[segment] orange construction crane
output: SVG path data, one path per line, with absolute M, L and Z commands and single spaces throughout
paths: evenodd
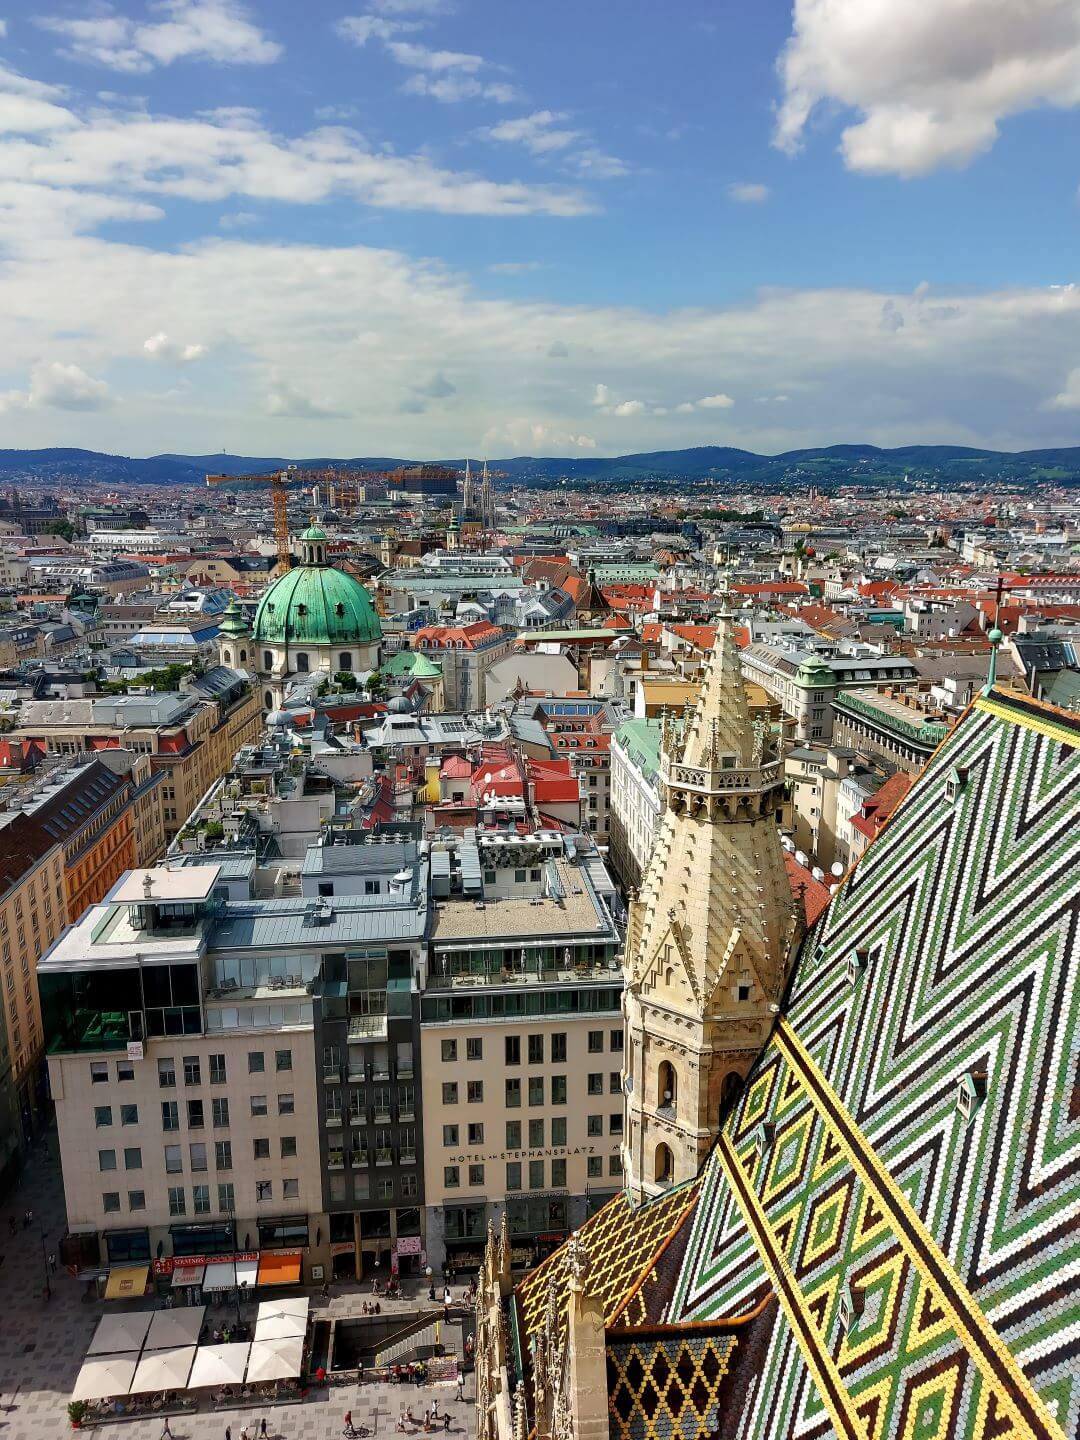
M 291 555 L 287 507 L 289 483 L 297 478 L 296 467 L 290 466 L 286 470 L 267 474 L 207 474 L 206 482 L 209 487 L 228 483 L 267 484 L 271 487 L 275 539 L 279 566 L 286 571 L 291 567 Z

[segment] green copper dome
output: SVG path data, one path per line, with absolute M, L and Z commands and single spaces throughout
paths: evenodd
M 302 533 L 300 537 L 301 541 L 326 541 L 327 535 L 313 518 L 308 529 Z
M 254 620 L 253 637 L 257 643 L 280 644 L 374 644 L 382 638 L 381 626 L 366 587 L 352 575 L 330 566 L 306 565 L 291 569 L 271 584 L 260 599 Z

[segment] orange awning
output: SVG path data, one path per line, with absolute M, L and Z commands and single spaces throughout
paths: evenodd
M 264 1252 L 260 1256 L 257 1282 L 258 1286 L 295 1284 L 299 1283 L 301 1272 L 301 1258 L 297 1255 L 275 1255 Z

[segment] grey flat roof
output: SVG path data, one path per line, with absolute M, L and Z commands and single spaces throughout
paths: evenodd
M 205 901 L 219 877 L 220 866 L 216 865 L 197 864 L 175 869 L 137 869 L 128 871 L 119 884 L 111 893 L 110 898 L 115 903 L 139 903 L 157 901 Z M 150 881 L 149 892 L 145 883 L 148 877 Z
M 385 896 L 336 898 L 329 904 L 330 918 L 326 923 L 312 923 L 311 915 L 315 902 L 294 900 L 230 903 L 209 936 L 208 950 L 266 948 L 278 946 L 316 948 L 328 945 L 357 944 L 392 940 L 419 941 L 426 929 L 427 904 L 420 908 L 414 905 L 388 906 Z M 378 905 L 364 904 L 365 899 L 378 901 Z

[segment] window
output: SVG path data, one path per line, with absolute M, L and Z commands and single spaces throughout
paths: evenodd
M 529 1065 L 544 1063 L 544 1034 L 529 1034 L 528 1039 L 528 1061 Z
M 557 1075 L 551 1077 L 551 1082 L 552 1094 L 551 1101 L 553 1105 L 565 1105 L 567 1102 L 567 1080 L 565 1075 Z
M 622 1088 L 620 1071 L 609 1072 L 609 1094 L 620 1094 Z
M 552 1063 L 565 1063 L 567 1058 L 567 1037 L 564 1031 L 551 1036 L 551 1057 Z
M 169 1187 L 168 1196 L 169 1214 L 173 1217 L 178 1217 L 186 1214 L 185 1192 L 183 1187 Z
M 130 1211 L 140 1211 L 145 1209 L 145 1193 L 141 1190 L 128 1190 L 128 1205 Z
M 470 1123 L 468 1126 L 468 1145 L 473 1146 L 482 1145 L 484 1142 L 484 1127 L 483 1123 Z
M 174 1101 L 161 1102 L 162 1122 L 162 1129 L 167 1132 L 179 1130 L 179 1118 L 178 1103 Z
M 622 1030 L 611 1030 L 609 1034 L 609 1047 L 612 1052 L 622 1052 L 624 1047 L 624 1035 Z
M 506 1162 L 506 1170 L 505 1187 L 507 1191 L 520 1191 L 521 1187 L 521 1164 L 518 1162 Z
M 189 1100 L 187 1103 L 187 1116 L 189 1128 L 203 1128 L 204 1124 L 204 1108 L 202 1100 Z
M 603 1077 L 602 1073 L 594 1073 L 588 1073 L 587 1080 L 587 1093 L 591 1095 L 603 1094 Z
M 466 1057 L 468 1061 L 479 1061 L 483 1059 L 482 1039 L 478 1038 L 467 1038 L 466 1043 Z
M 458 1188 L 460 1184 L 460 1176 L 459 1167 L 454 1165 L 444 1167 L 444 1188 Z
M 201 1068 L 199 1056 L 190 1057 L 183 1057 L 184 1086 L 196 1086 L 201 1084 Z
M 554 1117 L 551 1121 L 551 1142 L 552 1146 L 565 1146 L 567 1142 L 567 1122 L 565 1117 Z
M 265 1057 L 262 1051 L 255 1051 L 253 1052 L 248 1052 L 248 1073 L 262 1073 L 265 1069 Z
M 442 1142 L 445 1147 L 456 1147 L 459 1143 L 459 1127 L 455 1124 L 442 1126 Z
M 587 1174 L 588 1178 L 598 1178 L 602 1177 L 602 1156 L 589 1156 L 587 1159 Z
M 102 1205 L 103 1211 L 107 1213 L 116 1212 L 120 1211 L 120 1196 L 119 1192 L 104 1192 L 102 1195 Z
M 212 1109 L 213 1127 L 218 1128 L 228 1127 L 230 1123 L 228 1097 L 213 1097 L 212 1102 Z
M 295 1109 L 294 1095 L 291 1093 L 279 1093 L 277 1097 L 278 1115 L 290 1115 L 294 1113 Z
M 102 1128 L 111 1127 L 113 1122 L 112 1111 L 112 1106 L 96 1106 L 94 1110 L 95 1128 Z
M 470 1186 L 482 1186 L 484 1183 L 484 1164 L 470 1164 L 468 1168 L 468 1182 Z
M 116 1152 L 112 1149 L 104 1149 L 98 1151 L 99 1168 L 99 1172 L 112 1171 L 117 1168 L 116 1161 Z
M 103 1083 L 107 1083 L 109 1079 L 108 1062 L 100 1061 L 102 1062 L 91 1062 L 90 1067 L 91 1082 L 94 1084 Z M 12 977 L 9 974 L 9 981 Z
M 295 1136 L 282 1136 L 280 1139 L 280 1153 L 282 1158 L 286 1158 L 295 1157 L 297 1153 L 297 1142 Z
M 176 1086 L 176 1081 L 174 1061 L 170 1058 L 158 1058 L 158 1079 L 160 1088 L 172 1088 Z
M 442 1101 L 444 1105 L 454 1105 L 458 1103 L 458 1086 L 456 1082 L 444 1082 L 442 1086 Z
M 299 1198 L 299 1180 L 295 1178 L 288 1178 L 283 1180 L 282 1187 L 283 1199 L 294 1199 Z
M 264 1117 L 268 1114 L 267 1103 L 267 1098 L 265 1094 L 250 1096 L 250 1113 L 252 1117 Z M 337 1097 L 340 1102 L 340 1097 Z
M 334 886 L 333 882 L 319 882 L 317 888 L 319 896 L 323 898 L 331 898 L 334 894 Z
M 747 983 L 741 983 L 736 986 L 736 997 L 737 1001 L 744 1002 L 749 1000 L 751 996 L 751 986 Z
M 521 1054 L 520 1037 L 515 1035 L 506 1035 L 505 1040 L 505 1051 L 504 1060 L 506 1065 L 519 1065 L 521 1060 Z
M 517 1150 L 521 1148 L 521 1121 L 506 1121 L 505 1132 L 505 1148 L 508 1150 Z
M 310 666 L 309 658 L 306 652 L 297 652 L 295 656 L 296 668 L 298 673 L 308 673 Z
M 544 1187 L 544 1160 L 531 1160 L 529 1163 L 529 1189 L 539 1189 Z
M 275 1050 L 275 1070 L 279 1073 L 289 1071 L 293 1069 L 292 1058 L 292 1053 L 291 1049 Z
M 272 1200 L 272 1182 L 268 1180 L 257 1180 L 255 1187 L 257 1203 L 265 1203 Z
M 562 1188 L 566 1186 L 567 1180 L 567 1163 L 565 1159 L 553 1159 L 551 1163 L 551 1184 L 553 1188 Z
M 544 1076 L 528 1076 L 528 1105 L 533 1106 L 544 1104 Z
M 210 1189 L 208 1185 L 199 1184 L 193 1186 L 192 1194 L 193 1202 L 193 1213 L 197 1215 L 205 1215 L 210 1213 Z
M 121 1126 L 137 1125 L 139 1121 L 138 1108 L 137 1104 L 126 1104 L 121 1106 L 120 1110 Z
M 218 1184 L 218 1209 L 226 1213 L 232 1213 L 235 1208 L 235 1197 L 234 1186 L 232 1182 L 223 1182 Z
M 603 1135 L 603 1116 L 598 1114 L 595 1115 L 591 1114 L 587 1118 L 587 1134 L 591 1137 Z
M 126 1061 L 119 1061 L 117 1064 L 117 1073 L 116 1077 L 118 1082 L 134 1081 L 134 1066 L 132 1062 Z
M 622 1171 L 621 1156 L 617 1153 L 608 1156 L 608 1172 L 609 1176 L 617 1176 L 621 1177 Z
M 142 1167 L 142 1153 L 140 1147 L 126 1147 L 124 1151 L 124 1162 L 126 1170 L 140 1170 Z
M 517 1077 L 505 1079 L 505 1108 L 519 1108 L 521 1104 L 521 1081 Z
M 211 1084 L 221 1084 L 226 1083 L 227 1074 L 225 1054 L 210 1054 L 209 1059 L 209 1078 Z
M 609 1115 L 609 1134 L 613 1136 L 621 1136 L 623 1133 L 623 1114 L 622 1111 Z
M 544 1119 L 530 1119 L 528 1123 L 528 1143 L 530 1149 L 542 1148 L 545 1142 L 544 1138 L 545 1124 Z
M 264 1137 L 258 1137 L 253 1140 L 253 1156 L 255 1160 L 262 1160 L 269 1159 L 270 1155 L 270 1143 L 268 1138 Z
M 467 1099 L 468 1103 L 483 1103 L 483 1081 L 477 1080 L 470 1080 L 467 1084 Z
M 166 1145 L 164 1149 L 166 1173 L 178 1173 L 182 1171 L 182 1150 L 180 1145 Z
M 189 1149 L 190 1167 L 193 1172 L 204 1172 L 207 1168 L 207 1148 L 204 1142 L 190 1143 Z
M 214 1141 L 215 1155 L 215 1168 L 220 1171 L 231 1170 L 232 1166 L 232 1152 L 231 1141 L 227 1140 Z
M 457 1058 L 457 1043 L 456 1039 L 443 1039 L 441 1042 L 441 1058 L 444 1063 L 456 1062 Z
M 588 1032 L 587 1046 L 589 1053 L 602 1053 L 603 1049 L 603 1032 L 599 1030 Z

